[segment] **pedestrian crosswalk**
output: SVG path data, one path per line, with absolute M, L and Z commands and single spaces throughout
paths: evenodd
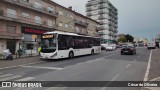
M 23 77 L 23 75 L 19 75 L 9 74 L 2 74 L 1 72 L 0 77 L 0 81 L 28 81 L 34 79 L 34 77 Z
M 18 75 L 12 74 L 6 74 L 0 73 L 0 81 L 29 81 L 34 79 L 34 77 L 23 77 L 23 75 L 20 75 L 16 74 Z M 28 88 L 24 88 L 14 87 L 16 88 L 12 88 L 12 90 L 42 90 L 40 89 L 47 90 L 63 90 L 67 88 L 65 87 L 47 87 L 43 88 L 45 87 L 41 88 L 34 88 L 36 87 Z M 0 87 L 0 90 L 4 90 L 2 89 L 6 90 L 6 88 L 4 87 Z

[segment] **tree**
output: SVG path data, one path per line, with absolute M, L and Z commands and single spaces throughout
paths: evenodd
M 126 35 L 125 36 L 126 40 L 129 42 L 133 42 L 134 38 L 132 35 L 128 34 Z
M 119 36 L 118 42 L 127 42 L 127 40 L 125 36 L 121 36 L 120 38 Z

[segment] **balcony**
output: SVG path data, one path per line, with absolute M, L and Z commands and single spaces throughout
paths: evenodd
M 102 20 L 100 19 L 104 19 L 106 18 L 102 15 L 97 18 L 99 19 Z
M 44 14 L 46 14 L 56 17 L 58 16 L 58 13 L 54 11 L 51 11 L 44 7 L 40 7 L 35 5 L 31 3 L 20 0 L 2 0 L 2 1 L 13 4 L 23 7 L 34 10 L 40 12 Z
M 106 12 L 102 11 L 97 12 L 100 14 L 104 14 Z
M 103 25 L 105 23 L 102 21 L 98 23 L 101 25 Z
M 102 4 L 108 2 L 105 0 L 100 0 L 99 4 Z
M 0 38 L 4 38 L 7 39 L 5 38 L 10 39 L 22 39 L 23 34 L 19 33 L 9 33 L 6 31 L 0 31 Z
M 113 19 L 109 18 L 107 19 L 110 21 Z
M 92 14 L 91 13 L 87 13 L 87 16 L 92 16 Z
M 104 35 L 104 32 L 98 32 L 98 34 L 103 35 Z
M 98 6 L 99 9 L 103 9 L 104 7 L 104 5 L 102 5 Z
M 92 6 L 92 3 L 90 2 L 89 1 L 86 5 L 86 7 Z
M 111 21 L 110 23 L 108 23 L 109 26 L 113 26 L 112 25 Z
M 92 11 L 92 8 L 90 7 L 86 9 L 87 12 Z
M 96 31 L 101 31 L 102 29 L 103 28 L 97 27 L 96 26 Z
M 45 22 L 47 21 L 41 21 L 43 20 L 40 21 L 30 18 L 22 16 L 15 15 L 11 14 L 1 11 L 0 12 L 0 19 L 2 19 L 10 21 L 19 22 L 20 23 L 33 25 L 40 26 L 47 28 L 50 28 L 55 29 L 56 28 L 54 24 L 50 25 L 52 24 Z
M 86 27 L 88 26 L 88 23 L 87 22 L 83 22 L 76 19 L 75 22 L 76 25 L 80 25 Z

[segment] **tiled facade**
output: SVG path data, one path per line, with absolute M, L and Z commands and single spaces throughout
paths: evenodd
M 0 52 L 1 54 L 4 49 L 10 49 L 10 51 L 14 54 L 20 49 L 25 49 L 27 53 L 31 52 L 36 54 L 40 43 L 40 35 L 45 32 L 50 31 L 55 31 L 55 30 L 67 32 L 71 32 L 86 35 L 95 36 L 99 35 L 97 33 L 98 27 L 97 29 L 98 22 L 95 21 L 78 13 L 73 11 L 70 9 L 64 7 L 52 1 L 48 0 L 0 0 L 0 48 Z
M 99 31 L 100 36 L 101 34 L 102 43 L 105 43 L 110 42 L 116 40 L 116 38 L 118 30 L 117 31 L 118 25 L 118 10 L 107 0 L 89 0 L 87 4 L 86 5 L 86 10 L 87 16 L 99 22 L 100 22 L 100 26 L 99 26 L 101 29 L 101 31 Z

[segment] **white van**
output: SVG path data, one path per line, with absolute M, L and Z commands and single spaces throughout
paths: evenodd
M 150 49 L 155 49 L 156 47 L 155 43 L 154 42 L 151 42 L 147 43 L 147 48 Z

